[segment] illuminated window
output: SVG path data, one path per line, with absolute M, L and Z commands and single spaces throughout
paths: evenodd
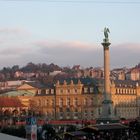
M 49 94 L 49 89 L 46 89 L 46 94 Z
M 38 94 L 41 94 L 41 90 L 38 90 Z
M 93 87 L 90 87 L 90 93 L 93 93 Z
M 54 89 L 51 89 L 51 94 L 54 94 Z
M 86 86 L 84 89 L 84 93 L 88 93 L 88 88 Z

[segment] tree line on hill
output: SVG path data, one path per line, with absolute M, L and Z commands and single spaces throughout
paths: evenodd
M 61 71 L 65 73 L 66 73 L 63 77 L 67 77 L 69 74 L 69 76 L 75 72 L 74 70 L 69 67 L 63 67 L 63 68 L 57 65 L 52 63 L 50 64 L 43 63 L 35 64 L 31 62 L 26 65 L 22 67 L 19 67 L 19 65 L 15 65 L 11 67 L 3 67 L 0 71 L 0 81 L 15 80 L 27 80 L 26 78 L 20 77 L 15 77 L 15 72 L 31 73 L 35 73 L 35 75 L 31 77 L 30 76 L 30 80 L 38 80 L 43 82 L 47 81 L 45 80 L 52 81 L 54 77 L 54 79 L 58 79 L 62 77 L 63 76 L 58 74 L 56 75 L 58 76 L 50 76 L 49 73 L 55 71 Z M 36 75 L 38 74 L 39 76 Z

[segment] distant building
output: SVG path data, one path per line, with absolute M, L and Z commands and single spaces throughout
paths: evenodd
M 23 85 L 21 84 L 25 81 L 21 80 L 16 80 L 18 81 L 10 81 L 0 82 L 0 90 L 4 90 L 8 89 L 11 90 L 15 90 L 18 86 Z
M 54 71 L 49 73 L 50 76 L 54 76 L 58 74 L 61 74 L 63 72 L 61 71 Z
M 28 113 L 28 106 L 24 106 L 26 105 L 22 104 L 22 101 L 17 97 L 2 97 L 1 95 L 0 100 L 0 119 L 1 117 L 0 121 L 1 125 L 4 121 L 4 125 L 6 122 L 7 124 L 12 123 L 14 123 L 10 121 L 13 121 L 13 116 L 15 119 L 20 116 L 21 117 L 25 117 Z
M 135 80 L 140 80 L 140 68 L 133 68 L 131 69 L 130 70 L 130 71 L 126 73 L 126 79 L 128 80 L 132 80 L 137 81 Z
M 104 71 L 100 68 L 93 68 L 95 69 L 91 69 L 90 72 L 90 76 L 91 78 L 95 78 L 102 79 L 104 75 Z
M 111 72 L 111 76 L 110 74 L 111 79 L 116 80 L 126 80 L 126 74 L 128 71 L 128 69 L 124 68 L 120 68 L 116 69 L 113 69 Z
M 80 65 L 74 65 L 72 69 L 75 70 L 80 70 Z

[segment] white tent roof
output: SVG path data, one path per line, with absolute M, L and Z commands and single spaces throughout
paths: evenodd
M 25 140 L 25 139 L 13 136 L 1 133 L 0 134 L 0 140 Z

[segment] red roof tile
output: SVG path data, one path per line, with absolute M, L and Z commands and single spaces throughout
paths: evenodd
M 25 107 L 18 98 L 12 97 L 0 97 L 0 107 Z

